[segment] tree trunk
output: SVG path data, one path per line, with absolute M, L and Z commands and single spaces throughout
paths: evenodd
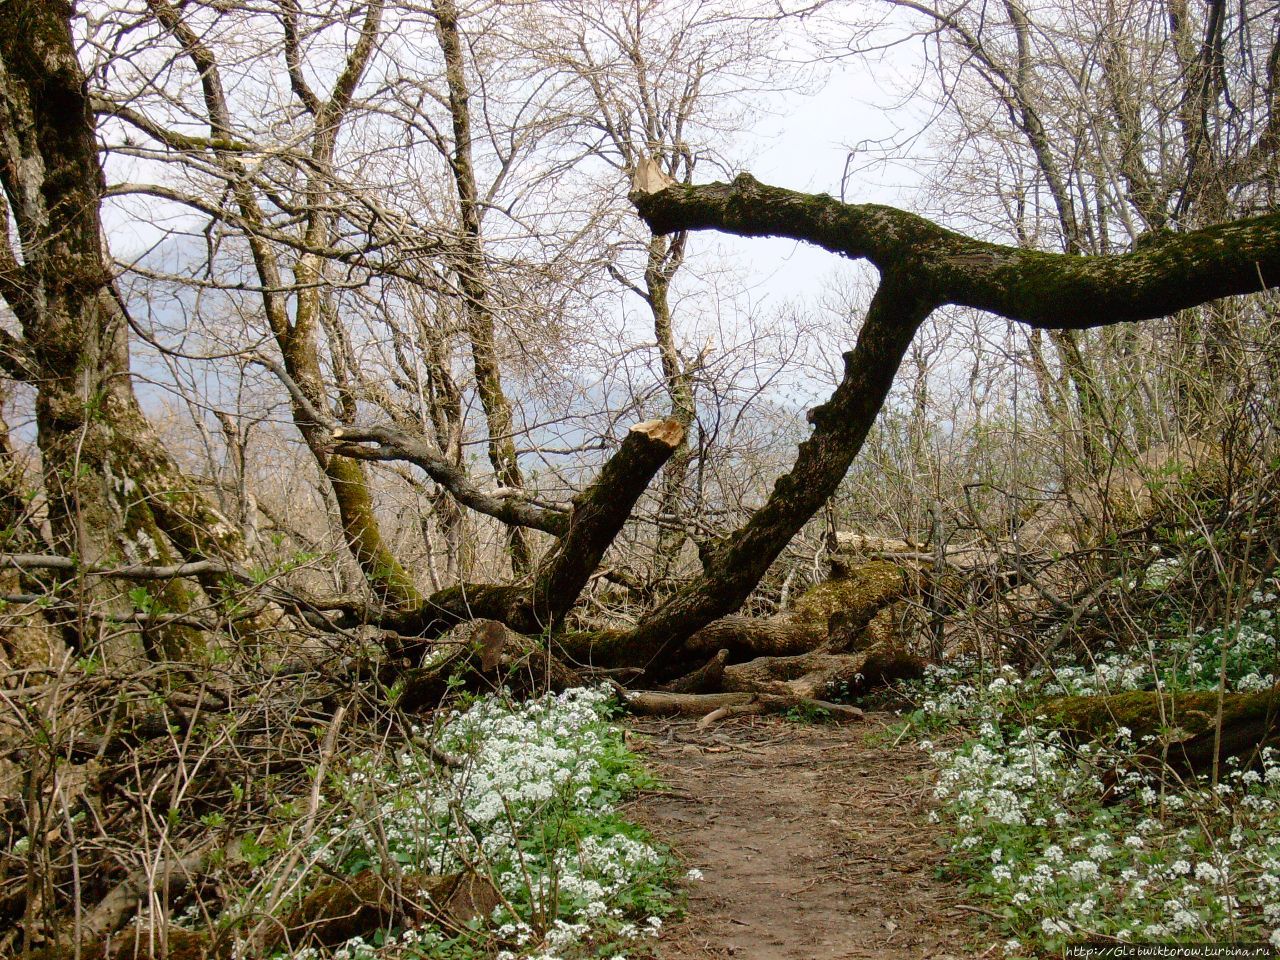
M 845 356 L 845 377 L 828 402 L 810 411 L 810 419 L 816 426 L 810 438 L 801 444 L 793 470 L 778 479 L 768 500 L 744 526 L 707 551 L 704 572 L 640 623 L 631 642 L 652 657 L 678 647 L 701 628 L 738 609 L 792 538 L 834 493 L 862 445 L 892 385 L 895 374 L 911 338 L 931 306 L 917 298 L 915 292 L 886 278 L 873 301 L 858 345 Z
M 244 548 L 239 532 L 185 480 L 138 407 L 130 379 L 126 316 L 111 284 L 111 270 L 105 259 L 99 209 L 103 180 L 86 87 L 68 22 L 60 7 L 30 0 L 14 0 L 0 25 L 0 176 L 22 247 L 21 264 L 8 245 L 8 236 L 0 240 L 0 255 L 7 265 L 0 289 L 22 327 L 21 355 L 37 388 L 36 424 L 54 548 L 90 564 L 121 561 L 170 563 L 174 546 L 185 558 L 240 559 Z M 156 638 L 155 656 L 189 656 L 197 638 L 185 628 L 172 627 Z M 153 601 L 173 610 L 184 610 L 191 597 L 183 584 L 158 582 L 148 587 Z M 205 585 L 217 591 L 216 577 Z
M 687 428 L 693 423 L 695 408 L 692 378 L 682 363 L 675 342 L 669 293 L 672 280 L 683 261 L 685 237 L 683 233 L 669 239 L 654 235 L 649 241 L 644 279 L 646 299 L 650 308 L 664 381 L 671 406 L 669 417 Z M 692 457 L 686 436 L 663 469 L 659 493 L 658 514 L 676 521 L 658 526 L 652 582 L 659 586 L 671 576 L 676 567 L 686 536 L 678 524 L 685 480 Z
M 722 649 L 727 650 L 732 661 L 739 662 L 766 655 L 782 656 L 807 653 L 826 640 L 827 632 L 823 625 L 798 623 L 786 617 L 760 618 L 733 615 L 716 620 L 693 634 L 683 645 L 672 647 L 660 662 L 650 663 L 652 651 L 645 637 L 628 630 L 571 631 L 555 636 L 554 642 L 559 653 L 572 663 L 606 669 L 647 665 L 646 675 L 659 682 L 681 676 L 705 662 L 708 656 Z
M 449 109 L 453 128 L 453 151 L 450 161 L 458 197 L 460 221 L 459 258 L 455 266 L 470 342 L 477 390 L 488 425 L 488 455 L 500 486 L 521 491 L 525 485 L 516 453 L 512 410 L 503 388 L 497 352 L 492 300 L 486 276 L 481 206 L 471 148 L 472 135 L 467 78 L 458 23 L 458 12 L 452 0 L 436 0 L 434 7 L 437 38 L 444 57 Z M 524 528 L 508 526 L 508 540 L 514 572 L 519 575 L 530 570 L 534 557 Z
M 306 410 L 296 400 L 293 405 L 293 419 L 331 489 L 337 506 L 341 529 L 337 531 L 357 562 L 372 591 L 389 606 L 416 606 L 422 599 L 410 575 L 386 545 L 375 511 L 365 466 L 357 460 L 342 456 L 330 450 L 328 432 L 310 419 Z M 329 292 L 324 289 L 320 261 L 312 255 L 302 255 L 293 268 L 298 287 L 294 323 L 277 322 L 273 328 L 288 374 L 293 378 L 313 409 L 327 409 L 329 402 L 317 344 L 317 326 Z

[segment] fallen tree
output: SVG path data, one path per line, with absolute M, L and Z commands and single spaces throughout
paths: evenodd
M 632 197 L 655 236 L 710 228 L 743 236 L 784 236 L 875 265 L 882 278 L 834 393 L 808 414 L 813 430 L 765 502 L 738 530 L 701 545 L 704 570 L 627 630 L 568 630 L 572 610 L 653 478 L 683 442 L 687 414 L 638 424 L 569 504 L 544 505 L 520 486 L 509 413 L 492 416 L 489 441 L 512 451 L 493 459 L 499 490 L 488 490 L 405 415 L 370 425 L 358 394 L 325 382 L 314 325 L 324 321 L 325 263 L 369 264 L 362 251 L 332 249 L 328 173 L 343 116 L 379 37 L 378 4 L 369 4 L 358 42 L 325 102 L 304 97 L 319 134 L 302 163 L 305 208 L 271 202 L 306 224 L 304 233 L 278 232 L 251 195 L 260 148 L 239 138 L 214 58 L 179 6 L 155 0 L 145 6 L 190 65 L 210 123 L 207 137 L 159 127 L 129 105 L 98 97 L 80 63 L 72 6 L 16 0 L 0 23 L 0 173 L 10 225 L 0 243 L 0 293 L 15 322 L 0 330 L 0 367 L 31 395 L 42 477 L 32 494 L 47 519 L 2 564 L 57 576 L 26 577 L 25 594 L 3 599 L 44 608 L 77 650 L 74 673 L 14 670 L 24 689 L 4 692 L 7 703 L 47 703 L 51 719 L 66 713 L 63 683 L 94 688 L 78 724 L 89 734 L 58 742 L 33 722 L 0 758 L 33 774 L 26 794 L 6 801 L 32 839 L 28 867 L 46 867 L 47 888 L 8 877 L 0 887 L 0 951 L 9 952 L 23 929 L 23 952 L 53 941 L 78 956 L 153 898 L 158 904 L 197 879 L 215 850 L 173 841 L 196 824 L 171 818 L 170 797 L 190 788 L 212 812 L 259 783 L 264 811 L 281 795 L 325 782 L 313 731 L 342 720 L 341 696 L 362 689 L 369 729 L 412 735 L 385 703 L 394 690 L 404 711 L 430 708 L 456 688 L 552 689 L 600 676 L 663 689 L 618 692 L 634 712 L 702 714 L 706 719 L 805 707 L 856 718 L 858 709 L 831 701 L 919 671 L 921 664 L 894 636 L 892 608 L 911 584 L 892 569 L 848 578 L 873 599 L 863 604 L 829 585 L 830 604 L 812 594 L 789 613 L 762 620 L 736 614 L 793 537 L 833 495 L 866 440 L 919 326 L 941 306 L 966 305 L 1039 329 L 1078 329 L 1154 318 L 1223 297 L 1272 289 L 1280 272 L 1280 213 L 1154 238 L 1126 254 L 1096 257 L 1050 254 L 978 241 L 901 210 L 775 189 L 744 175 L 730 184 L 659 184 Z M 331 603 L 264 580 L 243 535 L 182 470 L 141 411 L 129 372 L 131 319 L 103 240 L 100 208 L 106 192 L 94 111 L 135 127 L 156 159 L 196 153 L 224 172 L 230 204 L 206 203 L 213 224 L 238 220 L 255 263 L 274 344 L 273 357 L 244 357 L 271 369 L 289 395 L 294 424 L 335 496 L 342 544 L 364 575 L 363 594 Z M 372 462 L 399 462 L 422 472 L 449 502 L 513 527 L 512 546 L 530 528 L 550 537 L 548 550 L 509 582 L 452 585 L 427 597 L 378 533 L 363 469 Z M 1274 693 L 1206 699 L 1127 695 L 1128 701 L 1051 704 L 1061 726 L 1080 736 L 1098 736 L 1120 713 L 1133 731 L 1156 733 L 1161 755 L 1196 771 L 1229 755 L 1248 757 L 1276 739 Z M 188 852 L 139 864 L 109 848 L 99 863 L 51 856 L 67 847 L 41 827 L 71 765 L 124 816 L 167 826 L 164 843 Z M 287 936 L 327 942 L 351 931 L 326 926 L 334 909 L 379 926 L 436 878 L 410 876 L 394 896 L 368 880 L 315 892 L 326 903 L 285 921 Z M 262 636 L 306 648 L 297 672 L 258 672 L 193 693 L 193 676 L 174 664 L 204 661 L 202 638 L 229 637 L 228 652 L 250 664 L 263 653 Z M 156 671 L 96 678 L 100 637 L 138 634 Z M 218 729 L 224 765 L 195 781 L 186 753 L 165 753 L 175 732 Z M 456 269 L 475 330 L 488 319 L 472 274 Z M 341 667 L 305 688 L 306 656 L 318 649 Z M 155 745 L 168 790 L 148 757 L 132 770 L 118 752 L 138 744 Z M 146 587 L 139 616 L 106 580 Z M 74 943 L 57 931 L 72 912 L 54 893 L 76 889 Z M 464 264 L 480 269 L 478 237 L 467 235 Z M 358 627 L 383 641 L 381 654 L 367 655 Z M 350 642 L 350 658 L 331 655 L 336 636 Z M 251 752 L 254 776 L 230 779 Z M 438 4 L 440 28 L 452 30 L 447 4 Z M 490 349 L 492 334 L 481 329 L 473 342 Z M 498 386 L 495 367 L 476 378 Z
M 846 204 L 825 195 L 811 195 L 765 185 L 745 173 L 730 183 L 699 185 L 660 183 L 655 191 L 631 193 L 638 212 L 656 234 L 710 229 L 745 237 L 777 236 L 808 242 L 845 257 L 868 260 L 882 275 L 854 348 L 844 355 L 844 377 L 829 399 L 808 413 L 814 431 L 800 446 L 792 470 L 778 479 L 767 502 L 739 529 L 708 551 L 705 572 L 638 624 L 630 643 L 657 652 L 679 647 L 704 626 L 739 608 L 789 541 L 835 491 L 859 451 L 888 394 L 907 349 L 920 325 L 940 306 L 955 305 L 977 308 L 1038 329 L 1080 329 L 1152 319 L 1223 297 L 1270 289 L 1280 275 L 1280 214 L 1275 213 L 1180 234 L 1168 234 L 1129 253 L 1104 256 L 1053 254 L 972 239 L 906 211 L 876 204 Z
M 520 633 L 551 632 L 556 651 L 591 667 L 643 667 L 648 676 L 674 677 L 720 648 L 739 658 L 748 654 L 809 655 L 825 640 L 823 633 L 788 621 L 750 625 L 726 619 L 737 611 L 789 541 L 832 495 L 862 445 L 888 393 L 906 349 L 920 324 L 940 306 L 955 304 L 986 310 L 1039 329 L 1076 329 L 1151 319 L 1217 298 L 1264 290 L 1280 271 L 1280 215 L 1273 214 L 1169 236 L 1125 254 L 1093 257 L 1045 253 L 971 239 L 906 211 L 875 205 L 857 205 L 767 186 L 744 174 L 731 184 L 663 185 L 656 192 L 632 194 L 639 213 L 656 233 L 712 228 L 742 236 L 782 236 L 811 242 L 839 255 L 868 260 L 881 271 L 881 280 L 853 349 L 845 354 L 845 376 L 830 398 L 808 413 L 814 432 L 800 446 L 793 469 L 778 479 L 768 500 L 740 529 L 703 549 L 705 570 L 628 631 L 559 632 L 566 615 L 653 473 L 680 439 L 664 427 L 642 440 L 631 435 L 591 487 L 576 498 L 568 521 L 524 520 L 506 511 L 503 520 L 563 531 L 530 585 L 461 585 L 441 591 L 412 609 L 352 610 L 353 621 L 374 623 L 412 639 L 397 652 L 417 654 L 453 625 L 477 617 L 496 619 Z M 345 454 L 373 458 L 405 458 L 404 443 L 377 430 L 332 423 L 329 428 Z
M 633 713 L 727 715 L 783 711 L 800 706 L 851 717 L 861 713 L 831 702 L 833 697 L 845 699 L 897 680 L 920 676 L 924 664 L 892 634 L 873 636 L 873 621 L 903 595 L 906 581 L 900 568 L 878 563 L 867 573 L 817 585 L 800 597 L 791 615 L 765 619 L 728 617 L 701 630 L 683 652 L 701 657 L 678 676 L 635 663 L 625 633 L 562 635 L 549 645 L 515 632 L 497 620 L 477 619 L 456 626 L 440 639 L 426 664 L 403 671 L 398 706 L 410 711 L 436 707 L 452 692 L 509 689 L 519 695 L 550 689 L 561 690 L 595 676 L 616 677 L 620 668 L 601 665 L 601 660 L 634 670 L 624 677 L 630 683 L 668 679 L 659 690 L 633 692 L 618 686 L 620 698 Z
M 1237 758 L 1245 767 L 1259 762 L 1262 750 L 1280 745 L 1280 686 L 1246 693 L 1190 691 L 1173 694 L 1156 691 L 1129 691 L 1108 696 L 1077 696 L 1052 699 L 1042 704 L 1036 716 L 1042 722 L 1059 729 L 1077 741 L 1112 740 L 1122 728 L 1141 747 L 1144 758 L 1167 765 L 1180 774 L 1202 774 L 1216 769 L 1228 758 Z
M 430 445 L 399 425 L 355 423 L 356 405 L 330 406 L 310 362 L 300 364 L 281 343 L 283 362 L 257 356 L 285 385 L 308 444 L 322 463 L 396 460 L 416 465 L 461 504 L 513 526 L 543 530 L 556 540 L 529 575 L 505 584 L 459 584 L 422 599 L 354 525 L 344 529 L 374 598 L 321 607 L 340 612 L 333 626 L 381 626 L 392 657 L 415 658 L 455 624 L 480 617 L 498 620 L 517 633 L 547 635 L 579 661 L 645 668 L 648 675 L 675 678 L 725 648 L 732 662 L 750 654 L 811 655 L 829 636 L 780 623 L 758 628 L 720 621 L 737 612 L 790 540 L 832 495 L 860 450 L 919 326 L 940 307 L 961 304 L 1040 329 L 1076 329 L 1146 320 L 1221 298 L 1269 290 L 1280 273 L 1280 214 L 1273 213 L 1184 233 L 1164 233 L 1125 254 L 1094 256 L 1053 254 L 972 239 L 904 210 L 769 187 L 744 174 L 731 183 L 683 184 L 639 175 L 631 199 L 655 236 L 701 230 L 796 239 L 877 267 L 881 278 L 856 342 L 844 356 L 844 377 L 827 401 L 809 411 L 813 431 L 766 501 L 737 531 L 703 545 L 704 570 L 624 633 L 590 638 L 561 636 L 566 617 L 654 475 L 684 440 L 681 420 L 654 421 L 635 427 L 568 510 L 548 509 L 513 487 L 500 495 L 484 492 Z M 24 134 L 0 149 L 6 196 L 24 252 L 21 258 L 0 244 L 5 270 L 0 292 L 21 322 L 22 339 L 6 334 L 10 373 L 36 385 L 37 433 L 49 482 L 55 485 L 84 419 L 76 371 L 85 368 L 83 344 L 111 342 L 108 382 L 128 392 L 126 318 L 102 252 L 99 210 L 105 191 L 95 136 L 95 108 L 136 126 L 162 150 L 208 152 L 237 169 L 244 149 L 227 123 L 225 94 L 209 51 L 170 4 L 150 4 L 152 15 L 199 70 L 212 133 L 206 138 L 181 137 L 122 106 L 90 96 L 65 11 L 22 3 L 24 28 L 0 27 L 0 106 Z M 183 518 L 147 526 L 147 537 L 161 547 L 155 566 L 243 563 L 233 529 L 195 495 L 185 494 Z M 168 459 L 149 474 L 138 465 L 146 425 L 126 396 L 130 419 L 111 428 L 120 445 L 103 444 L 92 474 L 160 479 L 140 502 L 168 505 L 181 485 Z M 60 533 L 52 553 L 87 558 L 100 570 L 118 530 L 105 521 Z M 372 10 L 324 115 L 336 120 L 358 81 L 379 22 Z M 82 505 L 52 515 L 115 516 L 111 510 L 83 511 L 94 499 L 87 487 L 71 497 Z M 253 250 L 260 266 L 273 263 L 267 234 L 254 233 Z M 47 191 L 34 171 L 59 171 L 59 190 Z M 307 248 L 300 253 L 311 277 L 323 254 Z M 354 476 L 342 481 L 354 497 L 364 489 Z M 204 588 L 217 593 L 222 580 L 205 577 Z M 321 161 L 330 155 L 323 136 L 316 145 Z M 74 424 L 55 413 L 81 409 Z M 45 211 L 45 197 L 70 197 Z M 27 55 L 35 41 L 43 56 Z

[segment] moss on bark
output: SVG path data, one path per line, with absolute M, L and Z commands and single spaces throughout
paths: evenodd
M 1129 691 L 1108 696 L 1078 696 L 1053 699 L 1042 703 L 1036 714 L 1040 721 L 1062 730 L 1077 740 L 1109 740 L 1123 727 L 1140 743 L 1151 738 L 1143 749 L 1149 756 L 1165 758 L 1177 769 L 1204 772 L 1214 764 L 1219 698 L 1217 691 L 1191 691 L 1172 695 L 1155 691 Z M 1221 697 L 1221 735 L 1217 758 L 1236 757 L 1247 763 L 1255 762 L 1261 749 L 1280 743 L 1280 688 L 1246 693 L 1227 693 Z

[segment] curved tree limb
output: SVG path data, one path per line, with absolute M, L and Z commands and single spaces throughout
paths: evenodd
M 1090 256 L 1040 252 L 973 239 L 906 211 L 875 204 L 845 204 L 826 195 L 812 195 L 766 185 L 743 173 L 730 184 L 672 185 L 655 194 L 631 194 L 641 216 L 657 234 L 709 228 L 740 236 L 779 236 L 805 241 L 850 258 L 867 259 L 881 270 L 907 275 L 937 305 L 954 304 L 983 310 L 1042 329 L 1083 329 L 1162 317 L 1222 297 L 1260 292 L 1280 283 L 1280 211 L 1180 234 L 1169 233 L 1124 255 Z
M 540 566 L 530 595 L 532 604 L 529 616 L 540 629 L 557 629 L 599 565 L 605 553 L 622 528 L 652 478 L 683 443 L 686 429 L 681 421 L 669 419 L 643 422 L 632 427 L 619 449 L 604 465 L 591 485 L 575 497 L 566 533 Z
M 887 396 L 907 348 L 920 324 L 937 307 L 951 303 L 984 310 L 1043 329 L 1078 329 L 1155 318 L 1217 298 L 1261 291 L 1280 276 L 1280 212 L 1164 238 L 1123 255 L 1087 257 L 1033 251 L 972 239 L 912 213 L 876 204 L 845 204 L 825 195 L 810 195 L 765 185 L 744 173 L 729 184 L 689 185 L 667 184 L 652 192 L 634 191 L 630 199 L 655 233 L 710 229 L 742 236 L 781 236 L 813 243 L 831 252 L 873 263 L 883 276 L 854 349 L 845 355 L 845 376 L 829 400 L 809 413 L 814 432 L 800 447 L 792 471 L 778 479 L 768 501 L 742 527 L 710 550 L 704 573 L 640 623 L 621 645 L 656 652 L 685 642 L 696 630 L 738 609 L 788 542 L 836 489 L 862 445 Z
M 332 451 L 348 458 L 372 461 L 403 461 L 416 465 L 464 506 L 509 524 L 534 528 L 558 537 L 564 535 L 569 525 L 569 514 L 534 506 L 519 496 L 486 492 L 471 482 L 464 468 L 448 459 L 423 437 L 389 424 L 361 427 L 343 424 L 311 402 L 294 378 L 279 363 L 257 354 L 252 361 L 271 371 L 288 391 L 292 400 L 310 422 L 327 431 L 332 440 Z

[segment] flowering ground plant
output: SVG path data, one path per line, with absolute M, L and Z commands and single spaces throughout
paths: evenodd
M 953 750 L 935 750 L 927 740 L 920 747 L 933 751 L 939 766 L 936 818 L 948 826 L 952 869 L 970 882 L 971 890 L 993 903 L 1013 954 L 1059 951 L 1066 943 L 1089 939 L 1138 942 L 1280 942 L 1280 757 L 1267 751 L 1260 770 L 1231 768 L 1215 787 L 1195 781 L 1175 789 L 1131 765 L 1138 745 L 1122 735 L 1114 744 L 1071 747 L 1055 732 L 1026 727 L 1010 732 L 985 722 L 974 739 Z
M 1178 619 L 1155 625 L 1145 642 L 1125 648 L 1107 644 L 1078 663 L 1063 655 L 1020 672 L 1006 664 L 995 664 L 972 657 L 959 657 L 942 664 L 929 664 L 920 680 L 899 684 L 896 691 L 912 705 L 904 714 L 904 721 L 916 734 L 946 730 L 1029 710 L 1039 700 L 1045 697 L 1103 695 L 1154 688 L 1169 692 L 1223 689 L 1239 693 L 1269 689 L 1280 680 L 1280 582 L 1269 580 L 1250 595 L 1238 618 L 1225 625 L 1191 629 Z
M 970 659 L 929 668 L 923 679 L 900 689 L 915 707 L 905 712 L 898 737 L 915 736 L 938 765 L 935 818 L 946 827 L 951 869 L 991 906 L 1010 955 L 1044 955 L 1083 940 L 1182 943 L 1202 941 L 1267 942 L 1280 948 L 1280 756 L 1267 749 L 1249 769 L 1228 762 L 1217 779 L 1180 774 L 1158 763 L 1159 744 L 1120 727 L 1103 742 L 1074 743 L 1043 724 L 1039 707 L 1047 698 L 1117 694 L 1134 690 L 1250 692 L 1275 686 L 1280 629 L 1274 610 L 1278 599 L 1273 582 L 1252 595 L 1247 609 L 1229 625 L 1203 630 L 1165 630 L 1137 648 L 1104 650 L 1082 663 L 1054 662 L 1023 672 Z
M 359 758 L 331 780 L 336 812 L 311 855 L 318 870 L 337 873 L 420 871 L 436 875 L 464 872 L 486 878 L 497 906 L 460 924 L 389 930 L 372 939 L 353 938 L 329 954 L 338 960 L 385 958 L 537 960 L 641 956 L 677 903 L 675 863 L 668 851 L 622 815 L 617 806 L 629 794 L 654 783 L 608 720 L 611 696 L 606 690 L 581 688 L 517 703 L 500 694 L 483 698 L 441 719 L 434 730 L 418 730 L 419 740 L 386 758 Z M 284 956 L 310 960 L 326 955 L 311 947 Z M 454 769 L 438 763 L 439 750 L 462 760 Z M 433 743 L 436 757 L 422 745 Z

